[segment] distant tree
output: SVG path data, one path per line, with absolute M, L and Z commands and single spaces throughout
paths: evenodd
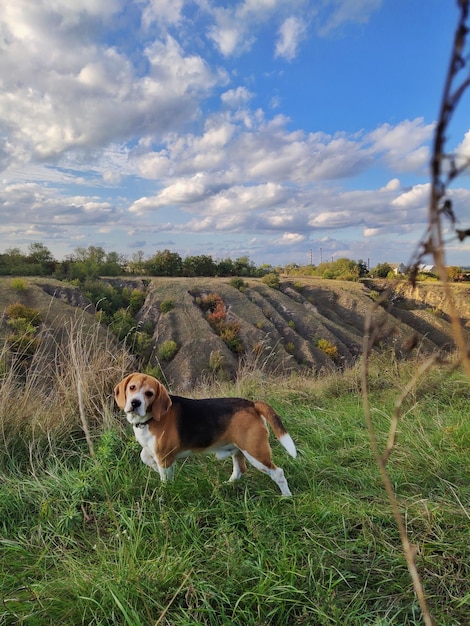
M 124 256 L 112 251 L 106 254 L 102 264 L 100 267 L 100 274 L 108 276 L 116 276 L 120 275 L 124 272 L 124 268 L 126 264 L 126 261 Z
M 135 274 L 144 274 L 146 270 L 146 263 L 144 259 L 144 253 L 141 249 L 132 254 L 131 260 L 128 265 L 131 272 Z
M 18 276 L 25 275 L 46 274 L 52 271 L 51 268 L 43 267 L 38 263 L 36 263 L 34 258 L 30 258 L 22 253 L 19 248 L 10 248 L 2 255 L 0 255 L 0 274 L 5 275 L 16 275 Z
M 360 278 L 362 278 L 368 274 L 369 272 L 367 264 L 361 259 L 359 259 L 357 263 L 358 274 Z
M 459 279 L 462 274 L 462 268 L 458 266 L 449 266 L 448 268 L 447 266 L 447 271 L 448 279 L 451 281 L 455 281 L 459 280 Z
M 390 264 L 385 262 L 386 263 L 381 263 L 379 264 L 373 269 L 371 273 L 375 276 L 381 278 L 385 278 L 390 274 L 388 273 L 393 272 L 393 269 Z
M 30 273 L 33 275 L 51 275 L 55 272 L 56 262 L 48 248 L 41 243 L 36 242 L 29 245 L 29 253 L 26 258 L 26 262 L 30 265 Z
M 234 265 L 233 270 L 235 275 L 240 276 L 255 276 L 257 273 L 257 269 L 254 263 L 250 260 L 248 256 L 243 256 L 236 259 L 233 265 Z
M 181 256 L 177 253 L 166 249 L 162 251 L 159 251 L 151 258 L 146 262 L 146 268 L 149 275 L 158 276 L 181 276 L 183 272 L 183 262 Z
M 216 275 L 224 277 L 231 276 L 235 274 L 235 270 L 233 260 L 228 258 L 222 260 L 217 263 Z
M 215 276 L 217 272 L 217 265 L 210 255 L 200 255 L 198 256 L 187 256 L 183 262 L 183 274 L 186 276 Z

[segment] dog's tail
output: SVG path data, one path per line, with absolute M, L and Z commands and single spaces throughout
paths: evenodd
M 291 437 L 287 431 L 280 417 L 271 406 L 263 402 L 254 402 L 255 408 L 260 415 L 265 418 L 273 430 L 274 434 L 289 454 L 295 459 L 297 455 L 297 451 L 294 443 Z

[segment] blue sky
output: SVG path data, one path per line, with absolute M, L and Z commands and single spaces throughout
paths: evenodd
M 0 16 L 0 252 L 17 246 L 25 253 L 32 242 L 43 242 L 59 260 L 90 244 L 131 257 L 141 250 L 147 258 L 164 247 L 186 256 L 208 254 L 218 259 L 248 255 L 257 264 L 313 263 L 343 256 L 377 262 L 408 262 L 426 228 L 429 189 L 429 155 L 457 18 L 457 2 L 437 0 L 141 0 L 17 0 L 5 5 Z M 470 156 L 469 98 L 467 93 L 455 116 L 448 137 L 448 150 Z M 451 192 L 455 211 L 463 226 L 469 228 L 470 180 L 467 174 L 456 181 Z M 470 265 L 469 245 L 448 237 L 447 263 Z

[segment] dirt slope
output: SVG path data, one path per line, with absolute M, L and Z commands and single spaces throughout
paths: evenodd
M 448 317 L 448 308 L 441 285 L 425 283 L 414 290 L 405 283 L 396 283 L 386 299 L 385 306 L 376 307 L 375 303 L 386 284 L 370 281 L 359 283 L 313 279 L 282 280 L 280 289 L 272 289 L 258 279 L 245 279 L 241 290 L 231 286 L 230 279 L 214 278 L 151 278 L 146 299 L 138 315 L 140 322 L 151 321 L 154 326 L 152 364 L 160 366 L 168 383 L 174 389 L 183 390 L 194 386 L 201 378 L 214 375 L 232 378 L 240 367 L 256 365 L 274 373 L 308 369 L 319 371 L 334 368 L 343 368 L 353 364 L 361 353 L 365 318 L 373 310 L 376 319 L 381 319 L 390 333 L 377 345 L 377 350 L 393 348 L 398 356 L 406 354 L 403 346 L 415 335 L 421 352 L 452 349 L 453 344 Z M 11 302 L 19 301 L 44 311 L 43 317 L 56 343 L 65 324 L 75 319 L 78 311 L 92 325 L 94 308 L 75 287 L 49 279 L 28 279 L 28 289 L 22 293 L 12 289 L 10 279 L 0 279 L 2 313 Z M 233 353 L 212 328 L 200 306 L 200 298 L 212 293 L 221 296 L 227 311 L 226 321 L 238 323 L 242 349 L 240 353 Z M 455 292 L 463 322 L 470 318 L 470 288 L 456 284 Z M 175 341 L 177 353 L 168 361 L 160 362 L 157 357 L 158 349 L 167 340 Z M 121 278 L 109 282 L 142 288 L 142 280 L 133 278 Z M 9 333 L 4 314 L 0 326 L 0 338 Z M 172 301 L 173 307 L 166 313 L 161 313 L 160 306 L 163 301 Z M 333 355 L 325 352 L 325 345 L 333 350 Z

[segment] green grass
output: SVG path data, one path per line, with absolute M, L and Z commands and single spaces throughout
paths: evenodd
M 232 462 L 219 462 L 211 457 L 192 457 L 179 464 L 174 483 L 162 485 L 157 475 L 139 461 L 139 446 L 119 415 L 92 432 L 96 457 L 91 456 L 79 429 L 55 437 L 53 429 L 30 442 L 15 435 L 0 461 L 0 624 L 38 625 L 77 624 L 96 625 L 239 626 L 330 625 L 409 625 L 422 623 L 396 528 L 372 455 L 363 416 L 357 371 L 316 380 L 299 377 L 279 381 L 253 376 L 211 391 L 261 397 L 276 406 L 298 446 L 298 459 L 290 459 L 276 441 L 272 442 L 275 461 L 284 468 L 294 497 L 282 498 L 272 480 L 252 468 L 240 482 L 227 484 Z M 447 377 L 436 371 L 419 386 L 409 400 L 389 468 L 411 541 L 418 547 L 417 563 L 432 614 L 438 625 L 467 625 L 470 612 L 470 499 L 468 381 L 458 373 Z M 401 375 L 382 364 L 371 378 L 371 403 L 380 441 L 385 440 L 390 413 L 411 365 Z

